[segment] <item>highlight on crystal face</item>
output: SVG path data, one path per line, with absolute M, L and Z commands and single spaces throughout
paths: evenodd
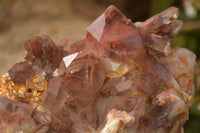
M 11 133 L 22 132 L 27 133 L 34 132 L 43 133 L 47 132 L 70 133 L 184 133 L 183 126 L 188 119 L 188 111 L 193 101 L 194 92 L 193 81 L 194 69 L 196 64 L 195 59 L 196 57 L 194 53 L 184 48 L 170 45 L 174 38 L 181 29 L 183 23 L 177 19 L 179 15 L 179 11 L 176 7 L 172 7 L 150 18 L 143 22 L 133 22 L 125 17 L 117 8 L 112 5 L 105 10 L 106 11 L 87 28 L 85 37 L 77 43 L 72 44 L 70 48 L 66 49 L 67 39 L 62 40 L 59 44 L 55 44 L 49 36 L 35 36 L 24 42 L 24 47 L 26 51 L 24 55 L 25 61 L 16 64 L 4 75 L 0 77 L 0 133 Z

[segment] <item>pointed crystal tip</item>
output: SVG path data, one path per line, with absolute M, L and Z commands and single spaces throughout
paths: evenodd
M 104 31 L 105 26 L 106 26 L 110 23 L 112 23 L 118 21 L 125 21 L 127 20 L 125 16 L 113 5 L 112 5 L 108 7 L 105 12 L 100 15 L 92 24 L 91 23 L 87 29 L 87 33 L 88 32 L 98 41 L 100 41 L 103 33 Z
M 66 68 L 70 65 L 77 56 L 78 54 L 78 52 L 64 57 L 63 56 L 63 60 L 65 64 Z

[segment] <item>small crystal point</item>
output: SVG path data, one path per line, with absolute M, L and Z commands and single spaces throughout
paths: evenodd
M 34 72 L 30 63 L 26 61 L 25 62 L 17 63 L 9 70 L 9 74 L 14 83 L 19 84 L 26 84 L 34 74 Z
M 175 7 L 171 7 L 161 13 L 162 19 L 163 17 L 164 24 L 169 24 L 173 21 L 177 19 L 179 15 L 179 9 Z
M 101 38 L 104 30 L 105 24 L 105 14 L 103 13 L 100 17 L 95 20 L 87 29 L 88 32 L 93 35 L 96 39 L 96 40 L 100 41 Z
M 63 56 L 63 60 L 65 64 L 66 68 L 70 65 L 77 56 L 79 53 L 78 52 L 64 57 Z
M 177 21 L 173 21 L 175 22 L 171 24 L 172 29 L 172 33 L 170 33 L 174 36 L 176 36 L 181 30 L 183 26 L 183 22 L 180 20 L 175 20 Z

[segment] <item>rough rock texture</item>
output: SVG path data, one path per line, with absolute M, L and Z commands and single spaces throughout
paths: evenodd
M 68 40 L 63 40 L 57 46 L 48 36 L 36 37 L 32 38 L 25 43 L 25 48 L 26 52 L 25 59 L 32 65 L 32 69 L 36 74 L 45 72 L 48 85 L 41 105 L 35 104 L 25 104 L 18 101 L 12 101 L 11 104 L 19 106 L 21 109 L 22 122 L 26 122 L 26 124 L 19 124 L 17 116 L 13 122 L 8 122 L 8 117 L 3 117 L 4 113 L 0 113 L 1 121 L 2 132 L 9 130 L 10 132 L 17 131 L 31 132 L 88 133 L 183 133 L 183 126 L 188 118 L 188 110 L 193 100 L 194 91 L 193 84 L 193 78 L 195 63 L 195 55 L 189 50 L 170 45 L 174 37 L 180 30 L 183 23 L 177 19 L 179 12 L 177 8 L 172 7 L 144 22 L 133 23 L 129 20 L 114 6 L 110 6 L 106 11 L 89 26 L 85 37 L 81 41 L 74 44 L 68 49 L 64 51 L 64 47 Z M 0 101 L 2 105 L 0 109 L 9 113 L 17 113 L 16 109 L 7 108 L 8 99 L 2 97 Z M 19 73 L 13 67 L 9 73 L 13 81 L 17 79 L 11 75 Z M 29 76 L 19 76 L 27 81 Z M 25 107 L 30 111 L 25 112 Z M 23 66 L 24 70 L 27 68 Z
M 24 103 L 22 103 L 11 101 L 8 99 L 0 97 L 0 117 L 1 125 L 0 129 L 1 133 L 14 133 L 19 132 L 30 133 L 35 132 L 42 133 L 47 132 L 48 128 L 48 121 L 52 120 L 51 119 L 51 117 L 45 112 L 38 107 L 34 109 L 32 106 Z

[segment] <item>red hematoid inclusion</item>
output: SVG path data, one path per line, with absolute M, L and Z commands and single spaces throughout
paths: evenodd
M 128 19 L 114 6 L 109 6 L 104 13 L 91 24 L 87 29 L 85 37 L 80 41 L 74 44 L 68 49 L 64 48 L 68 43 L 68 39 L 64 39 L 56 45 L 48 36 L 35 36 L 24 42 L 24 47 L 26 51 L 24 55 L 25 61 L 16 64 L 10 69 L 8 73 L 0 77 L 0 133 L 12 133 L 21 132 L 28 133 L 32 132 L 43 133 L 48 132 L 55 133 L 184 133 L 183 126 L 188 119 L 188 110 L 192 103 L 194 94 L 193 81 L 194 68 L 196 63 L 194 53 L 186 49 L 170 45 L 173 39 L 178 33 L 183 25 L 181 21 L 177 19 L 179 15 L 179 9 L 172 7 L 152 17 L 144 22 L 138 22 L 134 23 Z

